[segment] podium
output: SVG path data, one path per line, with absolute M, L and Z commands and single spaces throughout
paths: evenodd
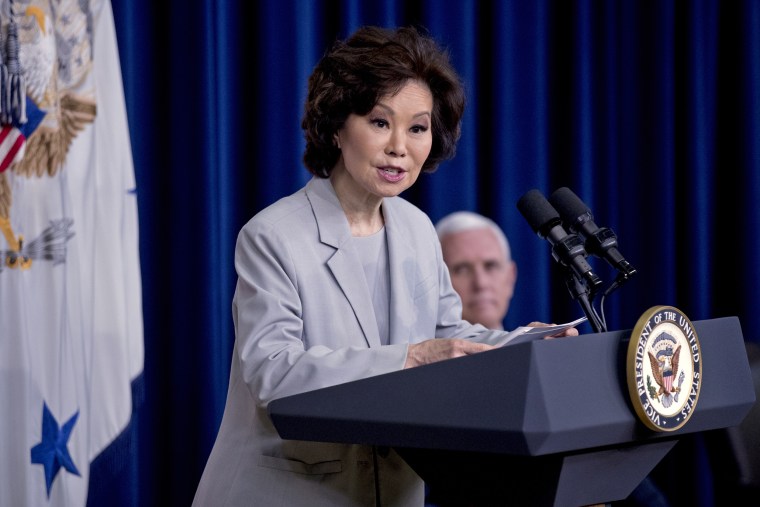
M 269 404 L 269 414 L 282 439 L 364 444 L 392 448 L 451 506 L 530 505 L 577 506 L 625 499 L 677 442 L 679 435 L 739 425 L 756 400 L 740 324 L 736 316 L 693 322 L 702 348 L 702 386 L 695 412 L 684 426 L 672 432 L 654 432 L 641 424 L 630 402 L 626 377 L 626 360 L 630 331 L 617 331 L 510 345 L 487 352 L 382 375 L 278 399 Z

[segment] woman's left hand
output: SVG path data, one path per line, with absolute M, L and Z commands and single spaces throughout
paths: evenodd
M 578 330 L 574 327 L 570 327 L 562 330 L 555 334 L 546 336 L 545 339 L 549 339 L 561 337 L 578 336 L 579 334 Z M 545 327 L 550 326 L 556 324 L 549 324 L 538 322 L 532 322 L 527 326 L 532 327 Z

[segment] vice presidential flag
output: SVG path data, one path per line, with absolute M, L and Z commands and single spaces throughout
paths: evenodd
M 13 65 L 13 37 L 16 33 L 25 94 L 45 116 L 25 141 L 25 151 L 0 176 L 0 506 L 85 506 L 91 464 L 128 426 L 132 412 L 131 383 L 143 373 L 143 347 L 136 192 L 111 4 L 104 0 L 32 0 L 23 2 L 0 1 L 1 55 L 10 75 Z M 7 5 L 14 11 L 11 18 L 4 17 Z

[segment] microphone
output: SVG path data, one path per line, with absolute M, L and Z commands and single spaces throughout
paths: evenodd
M 622 255 L 618 250 L 617 237 L 613 231 L 605 227 L 600 228 L 595 224 L 592 212 L 585 204 L 573 191 L 565 186 L 556 190 L 550 197 L 550 201 L 561 216 L 562 221 L 569 230 L 580 235 L 585 238 L 585 246 L 588 252 L 604 260 L 617 270 L 627 279 L 635 274 L 636 270 Z
M 575 234 L 568 234 L 563 227 L 559 214 L 538 190 L 534 189 L 524 194 L 517 202 L 518 209 L 538 236 L 548 241 L 552 246 L 552 255 L 556 261 L 572 270 L 578 280 L 584 280 L 590 284 L 591 292 L 603 282 L 593 271 L 586 259 L 586 252 L 583 241 Z

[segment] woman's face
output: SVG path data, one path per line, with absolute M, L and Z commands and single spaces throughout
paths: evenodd
M 344 126 L 337 134 L 337 141 L 342 153 L 335 168 L 339 173 L 345 171 L 347 189 L 358 198 L 386 197 L 395 196 L 408 189 L 416 180 L 432 148 L 432 123 L 433 97 L 428 87 L 423 82 L 409 81 L 396 95 L 382 97 L 374 108 L 366 116 L 349 115 Z

